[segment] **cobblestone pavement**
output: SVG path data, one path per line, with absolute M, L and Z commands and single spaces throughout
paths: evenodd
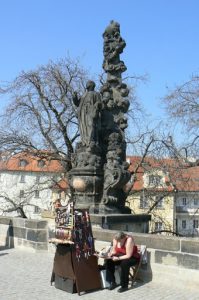
M 178 289 L 177 284 L 171 283 L 171 286 L 151 282 L 136 286 L 126 292 L 121 294 L 117 292 L 117 289 L 110 291 L 105 289 L 103 290 L 94 291 L 87 293 L 81 293 L 81 295 L 67 293 L 57 289 L 53 286 L 50 286 L 50 279 L 52 268 L 54 255 L 50 253 L 35 253 L 27 251 L 23 251 L 18 249 L 11 249 L 0 251 L 0 299 L 3 300 L 69 300 L 90 300 L 88 299 L 97 300 L 102 300 L 108 298 L 108 300 L 123 300 L 138 299 L 157 300 L 165 299 L 170 300 L 199 300 L 198 290 L 189 290 L 185 287 L 182 289 Z

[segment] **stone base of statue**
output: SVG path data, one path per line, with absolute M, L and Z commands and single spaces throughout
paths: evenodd
M 149 222 L 151 219 L 151 215 L 141 214 L 134 215 L 130 214 L 108 214 L 110 215 L 104 214 L 90 214 L 90 215 L 92 226 L 106 229 L 124 231 L 134 232 L 147 233 L 149 232 Z
M 86 209 L 93 212 L 94 213 L 98 213 L 100 200 L 102 196 L 102 191 L 103 175 L 99 168 L 92 167 L 86 168 L 75 168 L 70 171 L 70 183 L 73 189 L 73 200 L 75 204 L 75 208 L 78 209 Z
M 103 204 L 99 204 L 98 209 L 98 213 L 101 214 L 107 215 L 108 214 L 130 214 L 131 212 L 130 208 L 128 207 L 119 207 L 112 205 L 113 206 L 109 205 L 110 206 Z M 91 212 L 92 214 L 92 211 Z

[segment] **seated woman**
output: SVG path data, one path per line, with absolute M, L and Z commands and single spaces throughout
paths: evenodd
M 133 237 L 123 232 L 118 232 L 114 237 L 113 242 L 113 246 L 111 252 L 107 255 L 109 256 L 107 260 L 106 261 L 106 279 L 110 284 L 109 290 L 113 289 L 117 286 L 115 280 L 114 271 L 115 273 L 115 265 L 120 265 L 121 269 L 121 273 L 120 284 L 121 286 L 118 291 L 120 293 L 125 291 L 128 290 L 129 276 L 129 271 L 130 267 L 138 263 L 140 258 L 140 257 L 137 251 L 137 247 L 134 242 Z

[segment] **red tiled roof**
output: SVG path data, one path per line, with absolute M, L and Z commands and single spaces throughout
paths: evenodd
M 144 173 L 150 172 L 154 170 L 162 170 L 165 174 L 165 179 L 166 187 L 161 187 L 155 189 L 158 191 L 163 190 L 172 191 L 176 190 L 181 191 L 199 191 L 199 167 L 188 167 L 185 163 L 181 163 L 174 159 L 169 159 L 167 158 L 159 160 L 151 157 L 146 157 L 142 162 L 142 157 L 136 156 L 128 156 L 127 158 L 131 164 L 129 169 L 133 174 L 134 170 L 136 173 L 136 179 L 134 184 L 132 190 L 138 191 L 143 189 L 144 187 L 143 177 Z
M 126 160 L 130 161 L 130 165 L 129 169 L 133 174 L 136 170 L 136 179 L 134 184 L 132 190 L 138 191 L 144 189 L 143 174 L 157 169 L 161 170 L 165 173 L 165 177 L 166 187 L 162 187 L 156 188 L 156 191 L 164 190 L 169 191 L 173 191 L 176 189 L 179 191 L 199 191 L 199 167 L 188 167 L 184 164 L 179 164 L 179 162 L 173 159 L 164 159 L 158 160 L 151 157 L 146 157 L 142 162 L 142 157 L 136 156 L 128 156 Z M 25 152 L 21 152 L 6 159 L 0 159 L 0 171 L 13 171 L 36 172 L 51 172 L 60 173 L 64 171 L 63 167 L 59 161 L 54 159 L 49 159 L 47 155 L 39 156 Z M 67 179 L 62 179 L 59 183 L 54 186 L 56 188 L 67 189 L 68 187 Z M 19 162 L 23 160 L 27 162 L 27 163 L 21 167 Z M 43 165 L 40 165 L 40 161 L 44 162 Z
M 35 172 L 64 172 L 63 168 L 61 164 L 58 160 L 52 159 L 48 159 L 47 155 L 43 156 L 37 156 L 36 154 L 30 153 L 22 152 L 6 158 L 2 159 L 0 159 L 0 170 L 3 171 L 14 171 Z M 21 166 L 20 162 L 24 161 L 26 163 L 22 165 Z

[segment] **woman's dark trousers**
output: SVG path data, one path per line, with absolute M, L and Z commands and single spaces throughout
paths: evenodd
M 120 283 L 121 287 L 128 287 L 129 279 L 129 271 L 130 267 L 136 264 L 137 264 L 137 259 L 133 257 L 132 258 L 119 261 L 114 261 L 110 259 L 107 259 L 106 264 L 106 279 L 109 283 L 114 282 L 115 282 L 115 277 L 114 275 L 115 271 L 115 267 L 116 265 L 120 265 L 121 269 L 121 274 Z

